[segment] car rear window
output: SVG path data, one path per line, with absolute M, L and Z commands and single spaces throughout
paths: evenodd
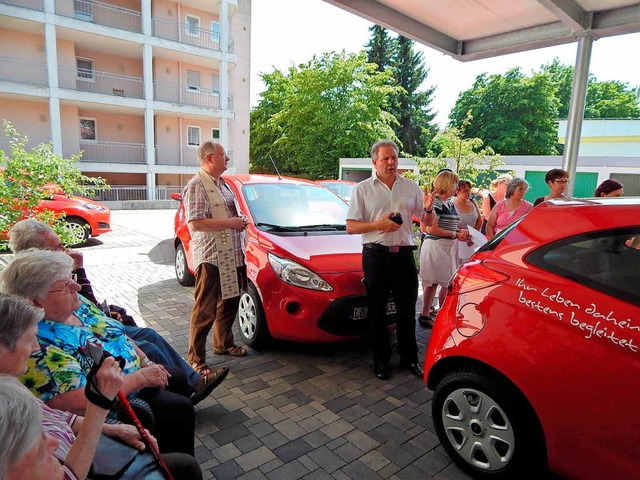
M 490 251 L 494 250 L 502 241 L 507 235 L 511 231 L 526 217 L 521 217 L 506 227 L 497 234 L 490 240 L 476 251 L 481 252 Z
M 609 230 L 570 237 L 544 246 L 526 256 L 527 262 L 558 275 L 569 278 L 586 286 L 640 306 L 640 227 Z

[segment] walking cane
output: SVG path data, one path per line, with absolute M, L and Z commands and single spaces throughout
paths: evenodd
M 121 403 L 133 422 L 133 423 L 144 442 L 149 448 L 154 458 L 163 471 L 168 480 L 174 480 L 172 475 L 166 464 L 161 457 L 158 449 L 141 423 L 127 398 L 122 391 L 118 391 L 117 396 Z M 111 355 L 107 352 L 103 351 L 102 347 L 88 342 L 86 347 L 94 361 L 96 372 L 101 364 L 103 359 Z M 121 369 L 123 360 L 116 357 L 117 360 L 121 362 Z M 93 392 L 93 395 L 98 394 L 104 398 L 99 392 Z M 89 388 L 90 381 L 86 384 Z

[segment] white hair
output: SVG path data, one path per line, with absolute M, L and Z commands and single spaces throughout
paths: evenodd
M 8 375 L 0 375 L 0 437 L 2 441 L 2 448 L 0 448 L 0 478 L 6 478 L 7 472 L 33 448 L 42 434 L 42 410 L 35 398 L 16 378 Z

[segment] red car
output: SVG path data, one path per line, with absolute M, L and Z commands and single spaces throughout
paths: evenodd
M 67 226 L 74 234 L 76 241 L 73 245 L 80 245 L 85 243 L 91 237 L 96 237 L 100 235 L 111 231 L 110 222 L 110 209 L 102 203 L 84 197 L 70 196 L 56 193 L 52 193 L 51 198 L 40 201 L 38 210 L 50 210 L 60 213 L 64 212 L 66 214 L 65 219 Z
M 246 231 L 246 257 L 249 286 L 241 296 L 238 318 L 241 335 L 248 345 L 258 348 L 271 338 L 305 342 L 330 342 L 360 337 L 366 328 L 367 303 L 363 277 L 361 254 L 362 249 L 360 236 L 346 234 L 347 204 L 331 192 L 311 181 L 267 175 L 236 174 L 223 176 L 236 195 L 240 209 L 251 221 Z M 192 285 L 194 281 L 191 253 L 191 238 L 185 219 L 184 208 L 181 202 L 175 217 L 175 268 L 178 281 L 184 285 Z M 395 306 L 390 299 L 388 306 L 388 319 L 390 326 L 394 322 Z M 173 198 L 180 201 L 180 194 L 174 194 Z
M 640 479 L 640 385 L 640 198 L 621 198 L 617 199 L 565 199 L 545 202 L 496 236 L 459 269 L 449 287 L 449 293 L 435 323 L 425 360 L 425 382 L 434 393 L 432 414 L 438 437 L 453 460 L 469 473 L 480 478 L 544 478 L 538 471 L 548 469 L 567 478 L 594 479 Z

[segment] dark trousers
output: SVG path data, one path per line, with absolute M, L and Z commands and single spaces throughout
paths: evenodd
M 404 250 L 397 253 L 390 253 L 364 247 L 362 261 L 368 300 L 368 315 L 373 343 L 373 354 L 374 362 L 386 364 L 390 361 L 391 351 L 389 337 L 386 325 L 386 304 L 391 292 L 396 303 L 396 324 L 397 346 L 401 362 L 416 362 L 418 349 L 415 334 L 415 308 L 418 292 L 418 284 L 417 271 L 412 250 Z
M 191 316 L 189 337 L 188 362 L 199 366 L 206 363 L 206 340 L 213 326 L 213 349 L 226 350 L 234 345 L 232 327 L 237 313 L 240 297 L 236 296 L 225 300 L 222 299 L 218 266 L 206 263 L 201 263 L 196 270 L 196 279 L 194 297 L 194 305 Z M 240 288 L 246 284 L 246 267 L 237 268 Z
M 159 448 L 162 453 L 169 452 L 180 452 L 193 456 L 194 452 L 195 418 L 194 406 L 189 398 L 190 390 L 183 371 L 173 367 L 165 367 L 171 375 L 168 387 L 164 389 L 158 388 L 145 388 L 139 391 L 138 397 L 146 401 L 152 409 L 155 419 L 155 436 L 158 441 Z

